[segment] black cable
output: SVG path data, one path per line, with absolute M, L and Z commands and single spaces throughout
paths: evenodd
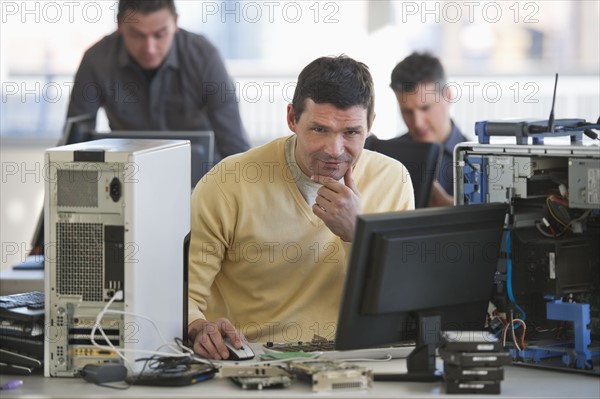
M 600 135 L 591 129 L 596 129 L 596 130 L 600 129 L 600 117 L 598 122 L 595 124 L 588 122 L 578 122 L 575 126 L 567 127 L 563 127 L 561 130 L 566 132 L 571 131 L 581 131 L 584 126 L 583 132 L 586 136 L 593 140 L 598 140 Z
M 599 137 L 598 133 L 595 132 L 589 128 L 584 130 L 584 134 L 588 137 L 594 140 L 600 140 Z M 600 116 L 599 116 L 596 122 L 596 127 L 594 128 L 598 129 L 600 126 Z
M 557 86 L 558 74 L 557 72 L 555 76 L 554 90 L 553 94 L 552 105 L 548 121 L 548 127 L 547 125 L 548 132 L 554 132 L 554 126 L 555 128 L 554 119 L 554 113 L 555 103 Z
M 583 131 L 586 136 L 594 140 L 598 140 L 599 139 L 599 135 L 591 129 L 586 129 Z
M 122 382 L 126 385 L 123 386 L 113 385 L 105 383 L 95 383 L 95 385 L 102 387 L 120 390 L 124 390 L 129 389 L 131 385 L 124 381 Z

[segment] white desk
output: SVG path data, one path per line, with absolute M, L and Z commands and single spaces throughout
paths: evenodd
M 126 390 L 118 390 L 97 386 L 78 378 L 45 378 L 41 375 L 23 377 L 2 375 L 0 379 L 1 384 L 13 379 L 22 379 L 24 383 L 19 389 L 2 391 L 1 399 L 20 398 L 54 398 L 69 399 L 92 398 L 130 399 L 137 398 L 143 399 L 156 398 L 222 398 L 226 399 L 241 398 L 361 398 L 432 398 L 443 396 L 459 399 L 460 395 L 446 395 L 442 383 L 381 382 L 376 380 L 372 389 L 360 390 L 349 390 L 315 393 L 306 382 L 295 380 L 289 388 L 258 391 L 242 389 L 229 380 L 217 378 L 186 387 L 157 387 L 133 386 Z M 501 397 L 516 398 L 587 398 L 596 399 L 600 398 L 600 379 L 592 376 L 543 370 L 513 366 L 505 367 L 505 377 L 501 384 Z M 395 360 L 390 362 L 380 363 L 360 363 L 371 367 L 376 372 L 405 372 L 405 360 Z M 469 399 L 498 397 L 498 395 L 464 395 Z
M 0 295 L 7 295 L 32 291 L 44 291 L 44 270 L 19 270 L 7 269 L 0 272 Z

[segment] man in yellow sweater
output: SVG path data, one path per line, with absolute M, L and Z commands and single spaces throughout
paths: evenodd
M 192 195 L 192 230 L 190 246 L 189 324 L 188 331 L 195 353 L 208 358 L 227 359 L 228 352 L 223 340 L 227 336 L 238 349 L 243 340 L 289 342 L 312 339 L 315 334 L 330 338 L 334 336 L 347 262 L 357 214 L 414 209 L 412 182 L 404 166 L 391 158 L 362 149 L 374 118 L 373 80 L 366 65 L 345 56 L 319 58 L 305 67 L 299 76 L 292 103 L 287 108 L 288 125 L 293 134 L 225 159 L 215 166 L 197 185 Z

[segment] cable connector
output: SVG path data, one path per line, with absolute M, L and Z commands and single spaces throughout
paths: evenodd
M 544 216 L 542 219 L 543 224 L 547 227 L 551 226 L 550 225 L 548 221 Z
M 115 300 L 123 300 L 124 296 L 124 294 L 122 290 L 118 290 L 114 295 Z
M 576 234 L 582 234 L 584 229 L 583 228 L 583 224 L 579 221 L 572 221 L 570 224 L 572 232 Z
M 560 184 L 558 187 L 560 193 L 562 197 L 568 197 L 568 191 L 567 187 L 563 184 Z

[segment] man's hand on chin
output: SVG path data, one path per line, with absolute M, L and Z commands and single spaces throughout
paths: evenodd
M 311 176 L 312 180 L 323 185 L 318 191 L 315 203 L 312 208 L 315 215 L 322 219 L 326 225 L 330 230 L 344 241 L 351 242 L 354 234 L 354 230 L 357 216 L 361 212 L 360 194 L 352 178 L 352 169 L 350 166 L 344 176 L 344 184 L 330 177 L 318 175 Z

